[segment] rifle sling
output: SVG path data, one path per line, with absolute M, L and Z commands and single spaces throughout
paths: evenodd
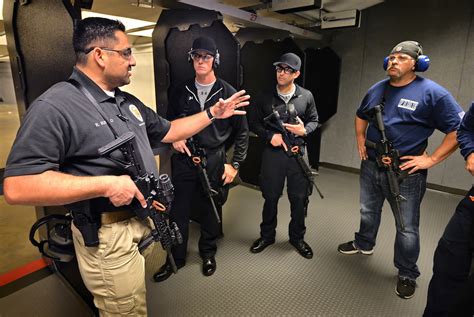
M 116 131 L 110 123 L 109 120 L 104 112 L 96 100 L 86 88 L 77 81 L 73 79 L 69 79 L 68 82 L 69 82 L 85 95 L 88 100 L 92 103 L 98 112 L 107 124 L 107 125 L 111 130 L 113 134 L 116 139 L 120 136 L 118 134 Z

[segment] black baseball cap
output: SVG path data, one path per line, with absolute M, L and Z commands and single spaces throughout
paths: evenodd
M 414 41 L 403 41 L 396 45 L 392 50 L 390 54 L 400 53 L 404 53 L 410 56 L 416 60 L 419 56 L 423 54 L 423 50 L 421 45 L 418 42 Z
M 296 71 L 299 71 L 301 67 L 301 60 L 296 54 L 292 53 L 286 53 L 281 56 L 278 61 L 273 63 L 274 66 L 277 66 L 281 64 L 285 64 L 289 66 L 291 68 Z
M 208 37 L 197 37 L 193 42 L 192 47 L 189 53 L 193 53 L 199 50 L 205 51 L 214 56 L 216 56 L 217 51 L 217 47 L 216 44 L 213 39 L 212 39 Z

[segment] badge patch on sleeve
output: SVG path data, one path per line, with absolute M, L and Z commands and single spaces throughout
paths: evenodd
M 399 102 L 398 107 L 406 109 L 413 111 L 415 111 L 418 105 L 418 102 L 402 98 L 401 98 Z
M 141 122 L 143 122 L 143 119 L 140 112 L 136 106 L 132 104 L 130 104 L 129 107 L 130 112 Z

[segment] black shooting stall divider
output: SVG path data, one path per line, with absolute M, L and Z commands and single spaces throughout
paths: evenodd
M 337 107 L 339 84 L 341 61 L 335 52 L 328 46 L 323 48 L 309 48 L 305 49 L 306 62 L 305 65 L 305 88 L 312 92 L 315 100 L 319 118 L 319 123 L 324 125 L 337 111 Z M 315 169 L 319 169 L 321 136 L 322 130 L 319 126 L 317 130 L 308 137 L 308 157 L 310 165 Z
M 179 85 L 188 79 L 194 77 L 192 64 L 188 63 L 188 53 L 191 48 L 194 39 L 201 36 L 211 37 L 216 43 L 220 56 L 220 65 L 216 72 L 217 76 L 237 88 L 240 84 L 241 71 L 239 66 L 240 52 L 240 45 L 223 23 L 221 14 L 216 11 L 193 9 L 177 9 L 173 10 L 164 10 L 158 20 L 152 36 L 155 80 L 155 89 L 157 104 L 157 112 L 165 118 L 169 104 L 169 94 L 173 88 Z
M 19 112 L 21 117 L 34 100 L 51 86 L 60 81 L 68 80 L 75 62 L 75 57 L 72 45 L 72 38 L 74 21 L 81 19 L 81 12 L 80 1 L 75 1 L 73 6 L 69 0 L 54 0 L 12 1 L 4 1 L 4 21 L 16 98 Z M 92 310 L 97 311 L 92 300 L 92 296 L 85 287 L 79 272 L 75 258 L 72 262 L 64 263 L 53 261 L 48 261 L 51 268 L 59 274 L 84 300 Z M 52 214 L 66 214 L 66 209 L 62 207 L 35 207 L 38 218 Z

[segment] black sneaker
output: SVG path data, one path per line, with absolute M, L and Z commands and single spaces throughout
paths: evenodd
M 416 287 L 416 281 L 405 278 L 403 278 L 399 277 L 398 280 L 396 288 L 396 294 L 400 297 L 406 299 L 412 298 L 414 295 Z
M 349 241 L 349 242 L 342 244 L 341 243 L 338 247 L 338 251 L 341 253 L 346 254 L 355 254 L 359 253 L 365 255 L 369 255 L 373 254 L 374 250 L 373 249 L 367 250 L 363 250 L 355 247 L 354 242 L 355 241 Z

